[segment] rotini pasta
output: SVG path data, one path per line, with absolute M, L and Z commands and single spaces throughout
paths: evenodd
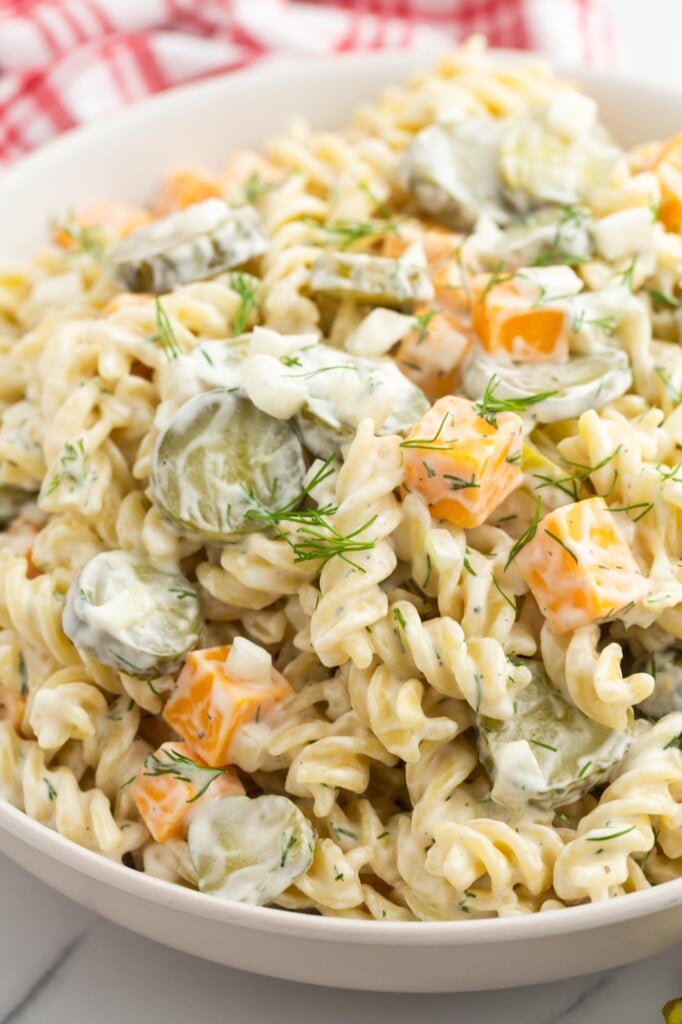
M 534 61 L 500 63 L 475 41 L 359 111 L 346 131 L 318 133 L 299 121 L 259 153 L 233 152 L 222 172 L 177 171 L 144 209 L 104 204 L 51 226 L 51 243 L 32 266 L 0 271 L 0 796 L 49 828 L 130 868 L 217 896 L 366 921 L 461 920 L 542 912 L 625 894 L 682 877 L 682 320 L 682 242 L 664 162 L 680 141 L 627 154 L 603 131 L 593 102 Z

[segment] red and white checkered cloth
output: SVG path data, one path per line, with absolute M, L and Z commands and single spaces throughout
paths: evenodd
M 318 0 L 124 0 L 0 0 L 0 163 L 6 163 L 65 130 L 176 84 L 242 67 L 271 55 L 316 55 L 360 49 L 398 48 L 457 42 L 476 32 L 487 36 L 490 45 L 542 51 L 566 64 L 609 64 L 611 40 L 597 0 Z

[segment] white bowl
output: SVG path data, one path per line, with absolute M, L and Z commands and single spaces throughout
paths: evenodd
M 318 917 L 225 902 L 140 874 L 76 846 L 8 805 L 0 803 L 0 850 L 47 884 L 120 925 L 178 949 L 225 964 L 281 978 L 334 986 L 397 991 L 456 991 L 526 985 L 609 968 L 660 952 L 682 939 L 682 880 L 599 904 L 523 917 L 462 922 L 376 923 Z M 256 145 L 283 127 L 290 116 L 303 113 L 316 127 L 342 126 L 354 108 L 386 84 L 403 81 L 411 70 L 432 63 L 424 54 L 358 55 L 298 65 L 277 63 L 179 90 L 149 101 L 124 114 L 69 135 L 21 162 L 0 179 L 0 256 L 31 256 L 41 242 L 48 216 L 104 196 L 142 200 L 171 168 L 192 163 L 218 166 L 231 148 Z M 573 73 L 598 100 L 607 123 L 625 144 L 671 134 L 682 127 L 682 95 L 642 83 L 593 73 Z

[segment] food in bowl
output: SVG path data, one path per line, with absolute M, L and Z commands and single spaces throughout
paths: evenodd
M 0 474 L 4 529 L 0 559 L 1 792 L 30 816 L 109 858 L 221 898 L 376 920 L 463 919 L 525 913 L 612 897 L 682 874 L 682 699 L 679 614 L 680 360 L 678 139 L 626 153 L 607 134 L 590 99 L 532 63 L 508 64 L 466 48 L 359 113 L 348 131 L 314 134 L 298 124 L 259 154 L 233 153 L 222 173 L 175 171 L 146 208 L 105 204 L 54 224 L 51 245 L 30 268 L 4 272 Z

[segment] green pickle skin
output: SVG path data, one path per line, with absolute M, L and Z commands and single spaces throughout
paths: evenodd
M 258 513 L 277 509 L 293 501 L 301 493 L 306 469 L 302 446 L 291 424 L 264 414 L 247 399 L 219 388 L 195 396 L 183 404 L 157 442 L 152 462 L 151 485 L 153 499 L 180 535 L 203 539 L 228 542 L 238 536 L 263 528 L 263 522 L 257 518 Z

